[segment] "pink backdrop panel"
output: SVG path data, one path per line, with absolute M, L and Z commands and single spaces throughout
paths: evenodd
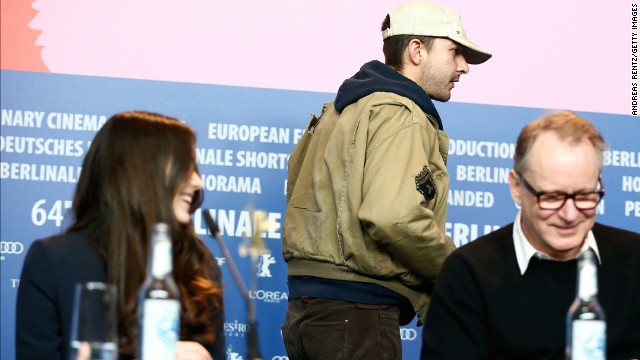
M 55 73 L 89 75 L 326 92 L 335 92 L 343 79 L 353 74 L 363 62 L 373 59 L 382 59 L 380 25 L 387 11 L 402 1 L 398 0 L 326 0 L 322 1 L 278 0 L 265 1 L 247 0 L 222 1 L 200 0 L 113 0 L 109 1 L 65 0 L 35 0 L 32 7 L 38 11 L 27 26 L 41 33 L 35 42 L 24 45 L 43 47 L 42 59 L 50 71 Z M 630 114 L 631 64 L 631 2 L 624 0 L 605 2 L 598 0 L 536 1 L 488 0 L 482 1 L 442 0 L 461 13 L 470 39 L 493 52 L 494 58 L 480 66 L 473 66 L 454 91 L 452 100 L 458 102 L 549 108 L 568 108 L 576 110 L 622 114 Z

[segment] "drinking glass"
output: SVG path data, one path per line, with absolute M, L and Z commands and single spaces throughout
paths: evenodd
M 77 283 L 75 287 L 71 339 L 71 360 L 112 360 L 118 358 L 117 314 L 116 309 L 117 298 L 115 286 L 101 282 Z

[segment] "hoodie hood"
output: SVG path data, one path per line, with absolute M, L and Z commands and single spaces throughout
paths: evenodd
M 387 92 L 394 93 L 407 98 L 414 102 L 426 113 L 434 117 L 437 121 L 440 130 L 443 130 L 442 121 L 429 95 L 416 83 L 380 61 L 375 60 L 364 64 L 354 76 L 344 81 L 337 93 L 334 105 L 338 112 L 342 112 L 346 107 L 364 97 L 376 92 Z

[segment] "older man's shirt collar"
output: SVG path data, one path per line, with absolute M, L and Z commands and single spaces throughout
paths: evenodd
M 513 229 L 513 239 L 516 257 L 521 274 L 525 273 L 532 257 L 537 257 L 542 259 L 558 261 L 558 260 L 547 254 L 541 252 L 535 249 L 526 238 L 522 230 L 521 223 L 521 212 L 518 212 Z M 601 263 L 599 252 L 595 238 L 591 229 L 587 234 L 587 236 L 580 253 L 590 248 L 594 250 L 599 263 Z

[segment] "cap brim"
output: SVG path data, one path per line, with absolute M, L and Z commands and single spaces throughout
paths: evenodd
M 482 52 L 465 46 L 463 52 L 463 53 L 468 64 L 476 65 L 477 64 L 481 64 L 485 62 L 491 58 L 492 54 L 486 52 Z
M 463 54 L 467 63 L 472 64 L 480 64 L 485 62 L 491 58 L 492 54 L 476 45 L 464 38 L 459 38 L 457 39 L 451 39 L 457 42 L 464 47 Z
M 464 36 L 448 34 L 448 38 L 454 41 L 463 46 L 463 54 L 467 63 L 472 64 L 480 64 L 485 62 L 491 58 L 492 54 L 475 44 L 470 41 Z

